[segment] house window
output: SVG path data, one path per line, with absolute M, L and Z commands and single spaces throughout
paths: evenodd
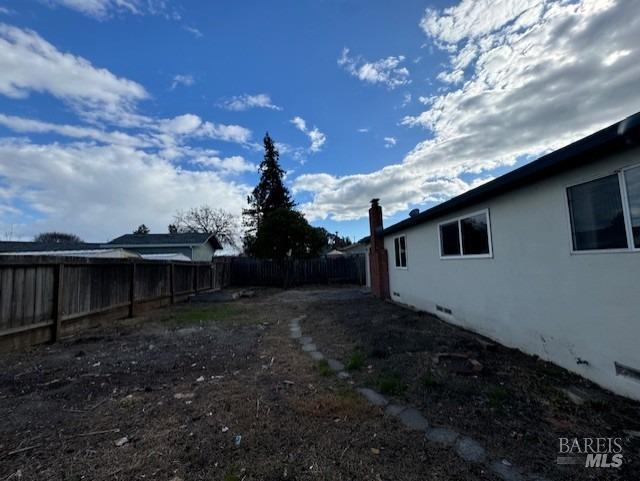
M 439 225 L 440 247 L 441 257 L 445 258 L 454 257 L 489 257 L 492 255 L 491 248 L 489 218 L 487 210 L 476 213 L 443 223 Z
M 621 250 L 640 249 L 640 166 L 635 166 L 607 176 L 573 186 L 567 188 L 567 194 L 571 226 L 573 251 Z
M 441 249 L 442 256 L 459 256 L 461 252 L 460 240 L 459 239 L 459 230 L 458 221 L 440 225 Z
M 395 264 L 396 268 L 407 268 L 406 243 L 406 236 L 405 235 L 394 238 L 394 242 Z
M 572 229 L 573 247 L 575 251 L 607 249 L 628 248 L 621 193 L 618 174 L 605 177 L 568 188 L 568 197 Z
M 624 171 L 624 177 L 629 206 L 630 225 L 634 246 L 636 249 L 640 249 L 640 166 L 638 166 Z

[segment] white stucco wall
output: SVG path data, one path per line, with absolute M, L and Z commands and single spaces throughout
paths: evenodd
M 386 236 L 385 243 L 389 256 L 390 290 L 394 301 L 434 313 L 445 320 L 558 364 L 620 394 L 640 400 L 640 382 L 615 373 L 614 361 L 640 370 L 640 252 L 572 254 L 569 220 L 565 190 L 567 186 L 611 173 L 621 167 L 640 163 L 640 148 L 573 171 L 565 173 L 407 230 L 407 270 L 397 269 L 393 261 L 393 238 L 401 233 Z M 472 259 L 439 259 L 438 222 L 489 208 L 494 258 Z M 449 316 L 436 311 L 436 304 L 449 308 L 453 313 Z M 589 364 L 578 364 L 579 358 Z

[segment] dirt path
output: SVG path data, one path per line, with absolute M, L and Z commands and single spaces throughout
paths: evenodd
M 5 354 L 0 357 L 0 479 L 69 480 L 276 480 L 488 480 L 496 478 L 482 467 L 464 465 L 449 449 L 427 446 L 422 434 L 406 431 L 398 421 L 369 406 L 346 384 L 325 375 L 288 335 L 288 320 L 301 314 L 326 311 L 335 303 L 344 303 L 353 296 L 344 290 L 303 290 L 286 292 L 262 290 L 253 298 L 218 304 L 193 304 L 157 312 L 150 316 L 84 332 L 82 336 L 22 353 Z

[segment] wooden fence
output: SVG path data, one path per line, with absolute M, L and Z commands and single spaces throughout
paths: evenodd
M 231 284 L 235 286 L 272 286 L 287 287 L 308 284 L 319 284 L 342 283 L 365 285 L 366 281 L 365 266 L 365 255 L 357 255 L 356 256 L 326 257 L 307 259 L 288 259 L 279 261 L 271 260 L 263 260 L 251 258 L 234 258 L 231 263 Z
M 28 256 L 0 257 L 0 350 L 10 349 L 57 339 L 62 335 L 77 329 L 97 318 L 122 318 L 134 315 L 142 310 L 181 301 L 200 291 L 219 289 L 229 284 L 231 271 L 229 260 L 221 259 L 213 263 L 201 263 L 133 260 L 129 259 L 96 259 Z

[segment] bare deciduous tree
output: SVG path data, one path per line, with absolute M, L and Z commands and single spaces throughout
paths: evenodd
M 177 228 L 178 232 L 198 232 L 214 234 L 221 244 L 230 246 L 235 249 L 239 248 L 240 230 L 240 224 L 238 216 L 222 209 L 211 207 L 207 205 L 191 208 L 185 211 L 179 211 L 175 213 L 173 225 Z
M 51 232 L 47 232 L 41 233 L 34 237 L 34 242 L 53 243 L 81 243 L 83 242 L 81 238 L 74 234 L 53 231 Z

